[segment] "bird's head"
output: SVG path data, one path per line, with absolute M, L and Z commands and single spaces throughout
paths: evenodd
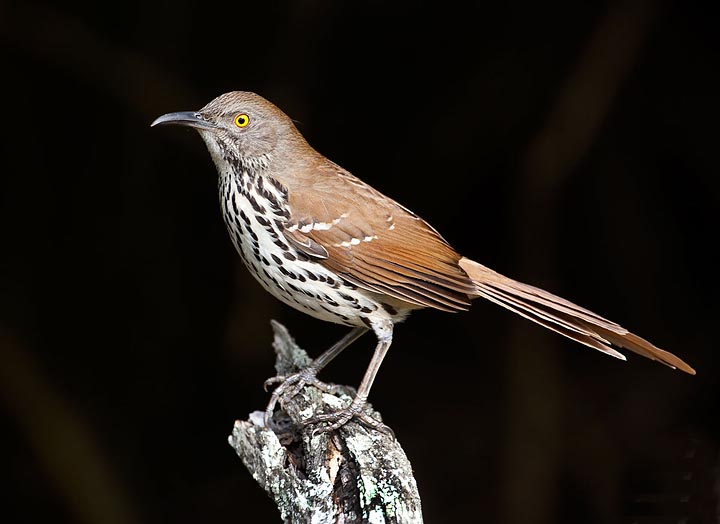
M 220 95 L 198 111 L 191 111 L 168 113 L 156 119 L 150 126 L 175 124 L 194 128 L 200 133 L 219 170 L 229 163 L 238 162 L 245 164 L 263 163 L 292 146 L 304 141 L 289 117 L 273 104 L 255 93 L 235 91 Z

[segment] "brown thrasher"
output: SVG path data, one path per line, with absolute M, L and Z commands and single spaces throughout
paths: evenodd
M 194 127 L 204 140 L 219 173 L 220 202 L 226 227 L 243 262 L 265 289 L 281 301 L 316 318 L 353 327 L 347 335 L 301 371 L 293 375 L 270 378 L 266 384 L 279 383 L 266 409 L 266 422 L 271 418 L 276 403 L 294 397 L 307 383 L 329 391 L 333 388 L 317 380 L 316 374 L 340 352 L 368 330 L 373 330 L 379 342 L 353 402 L 343 410 L 314 417 L 310 422 L 324 422 L 323 430 L 336 429 L 354 417 L 375 428 L 385 427 L 362 411 L 373 381 L 392 340 L 393 327 L 415 309 L 429 307 L 450 312 L 466 311 L 474 298 L 483 297 L 549 329 L 621 360 L 626 358 L 611 346 L 621 347 L 694 375 L 695 371 L 677 356 L 658 348 L 615 323 L 544 290 L 508 278 L 458 254 L 427 222 L 315 151 L 295 127 L 291 119 L 270 102 L 251 92 L 231 92 L 216 98 L 199 111 L 171 113 L 157 118 L 152 125 L 173 124 Z

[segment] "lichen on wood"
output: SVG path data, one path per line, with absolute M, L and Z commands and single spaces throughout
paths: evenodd
M 308 385 L 274 414 L 269 428 L 264 425 L 264 411 L 252 412 L 246 421 L 236 421 L 229 441 L 253 477 L 275 502 L 285 523 L 340 524 L 368 523 L 375 524 L 409 524 L 422 523 L 421 504 L 411 466 L 399 443 L 393 436 L 373 430 L 353 421 L 333 432 L 313 434 L 314 426 L 305 426 L 301 423 L 315 414 L 337 409 L 351 402 L 355 390 L 343 385 L 336 396 L 326 393 Z M 277 356 L 276 367 L 279 374 L 289 374 L 309 364 L 310 358 L 294 341 L 284 326 L 273 321 L 274 339 L 273 345 Z M 368 405 L 367 411 L 377 418 L 381 417 Z

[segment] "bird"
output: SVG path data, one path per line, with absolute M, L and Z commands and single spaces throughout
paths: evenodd
M 282 302 L 317 319 L 347 326 L 351 331 L 299 372 L 267 379 L 266 386 L 276 385 L 265 412 L 265 425 L 269 424 L 279 401 L 281 406 L 308 385 L 333 393 L 336 389 L 316 378 L 321 369 L 363 334 L 372 331 L 377 340 L 374 352 L 354 398 L 346 406 L 329 413 L 317 414 L 305 422 L 330 432 L 353 420 L 380 431 L 387 427 L 365 412 L 369 392 L 393 338 L 394 327 L 415 310 L 429 308 L 447 312 L 466 312 L 474 298 L 484 298 L 546 328 L 623 361 L 622 348 L 693 375 L 696 371 L 676 355 L 659 348 L 608 319 L 540 288 L 511 279 L 459 254 L 429 223 L 316 151 L 301 134 L 293 120 L 274 104 L 253 92 L 236 91 L 222 94 L 197 111 L 172 112 L 158 117 L 150 126 L 175 125 L 193 128 L 200 134 L 217 169 L 220 205 L 229 236 L 244 264 L 265 290 Z

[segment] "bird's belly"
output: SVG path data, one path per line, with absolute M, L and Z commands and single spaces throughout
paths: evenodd
M 313 260 L 301 260 L 302 255 L 280 238 L 255 232 L 257 239 L 229 224 L 228 228 L 236 248 L 247 268 L 266 290 L 285 304 L 321 320 L 352 326 L 368 325 L 362 320 L 372 313 L 390 316 L 376 297 L 345 282 L 335 274 Z

